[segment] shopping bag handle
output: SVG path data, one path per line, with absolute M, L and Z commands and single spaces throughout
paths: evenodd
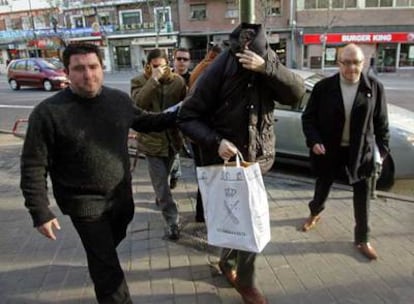
M 244 161 L 244 159 L 240 151 L 237 151 L 236 156 L 235 154 L 235 159 L 236 167 L 246 167 L 248 164 L 248 162 Z M 228 166 L 230 165 L 228 160 L 225 160 L 224 162 L 224 166 Z M 233 163 L 234 165 L 234 162 Z

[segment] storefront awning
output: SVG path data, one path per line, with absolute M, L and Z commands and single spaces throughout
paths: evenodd
M 410 42 L 414 43 L 414 33 L 410 32 L 391 32 L 373 33 L 367 32 L 369 33 L 331 33 L 323 34 L 325 33 L 313 34 L 303 34 L 303 44 L 322 44 L 325 39 L 326 44 L 335 44 L 358 43 L 399 43 Z

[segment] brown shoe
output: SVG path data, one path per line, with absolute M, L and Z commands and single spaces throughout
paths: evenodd
M 224 261 L 219 261 L 218 265 L 222 273 L 230 284 L 237 289 L 237 273 L 235 269 L 232 269 L 228 266 L 226 266 Z
M 239 287 L 241 288 L 237 288 L 237 290 L 241 295 L 244 303 L 247 304 L 266 304 L 268 303 L 266 299 L 257 288 L 253 287 Z
M 375 260 L 378 259 L 378 256 L 374 248 L 368 242 L 366 243 L 362 243 L 356 244 L 356 247 L 359 252 L 366 257 L 371 260 Z
M 320 219 L 322 217 L 319 215 L 314 216 L 310 215 L 305 222 L 302 227 L 302 231 L 305 232 L 306 232 L 314 228 Z

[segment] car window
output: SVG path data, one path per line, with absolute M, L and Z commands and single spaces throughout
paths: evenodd
M 26 62 L 25 60 L 22 60 L 15 62 L 13 66 L 12 65 L 12 69 L 19 70 L 25 70 L 26 68 Z
M 60 69 L 63 69 L 64 67 L 63 63 L 58 59 L 54 58 L 47 58 L 46 60 L 50 63 L 51 63 L 55 66 Z
M 307 104 L 310 97 L 310 93 L 312 93 L 308 90 L 307 89 L 299 104 L 293 105 L 284 105 L 282 104 L 277 101 L 275 101 L 275 108 L 281 110 L 294 111 L 299 112 L 303 111 Z
M 52 70 L 57 70 L 58 68 L 57 66 L 50 62 L 46 60 L 39 60 L 38 63 L 40 64 L 42 68 Z
M 32 60 L 28 60 L 27 65 L 27 70 L 33 72 L 37 69 L 35 68 L 38 67 L 38 70 L 39 68 L 36 63 L 37 62 L 35 62 Z
M 311 92 L 308 90 L 307 89 L 303 97 L 302 98 L 300 105 L 298 110 L 301 111 L 303 111 L 305 108 L 309 100 Z
M 314 85 L 325 77 L 326 76 L 324 76 L 320 74 L 316 74 L 312 75 L 312 76 L 305 79 L 305 84 L 312 88 L 313 88 Z

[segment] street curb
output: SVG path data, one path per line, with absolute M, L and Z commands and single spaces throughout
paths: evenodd
M 0 130 L 0 134 L 13 134 L 13 132 L 9 130 L 1 129 Z
M 405 195 L 397 194 L 392 192 L 388 192 L 377 190 L 376 193 L 377 197 L 381 198 L 399 200 L 399 201 L 403 201 L 411 203 L 414 203 L 414 197 Z M 272 176 L 276 177 L 274 178 L 281 177 L 282 177 L 289 180 L 301 182 L 309 184 L 314 184 L 314 180 L 313 178 L 303 177 L 299 177 L 291 175 L 280 173 L 274 172 L 270 172 L 265 175 Z M 351 186 L 342 184 L 334 183 L 332 187 L 337 189 L 344 190 L 352 192 L 352 188 Z M 372 198 L 373 201 L 376 198 Z

